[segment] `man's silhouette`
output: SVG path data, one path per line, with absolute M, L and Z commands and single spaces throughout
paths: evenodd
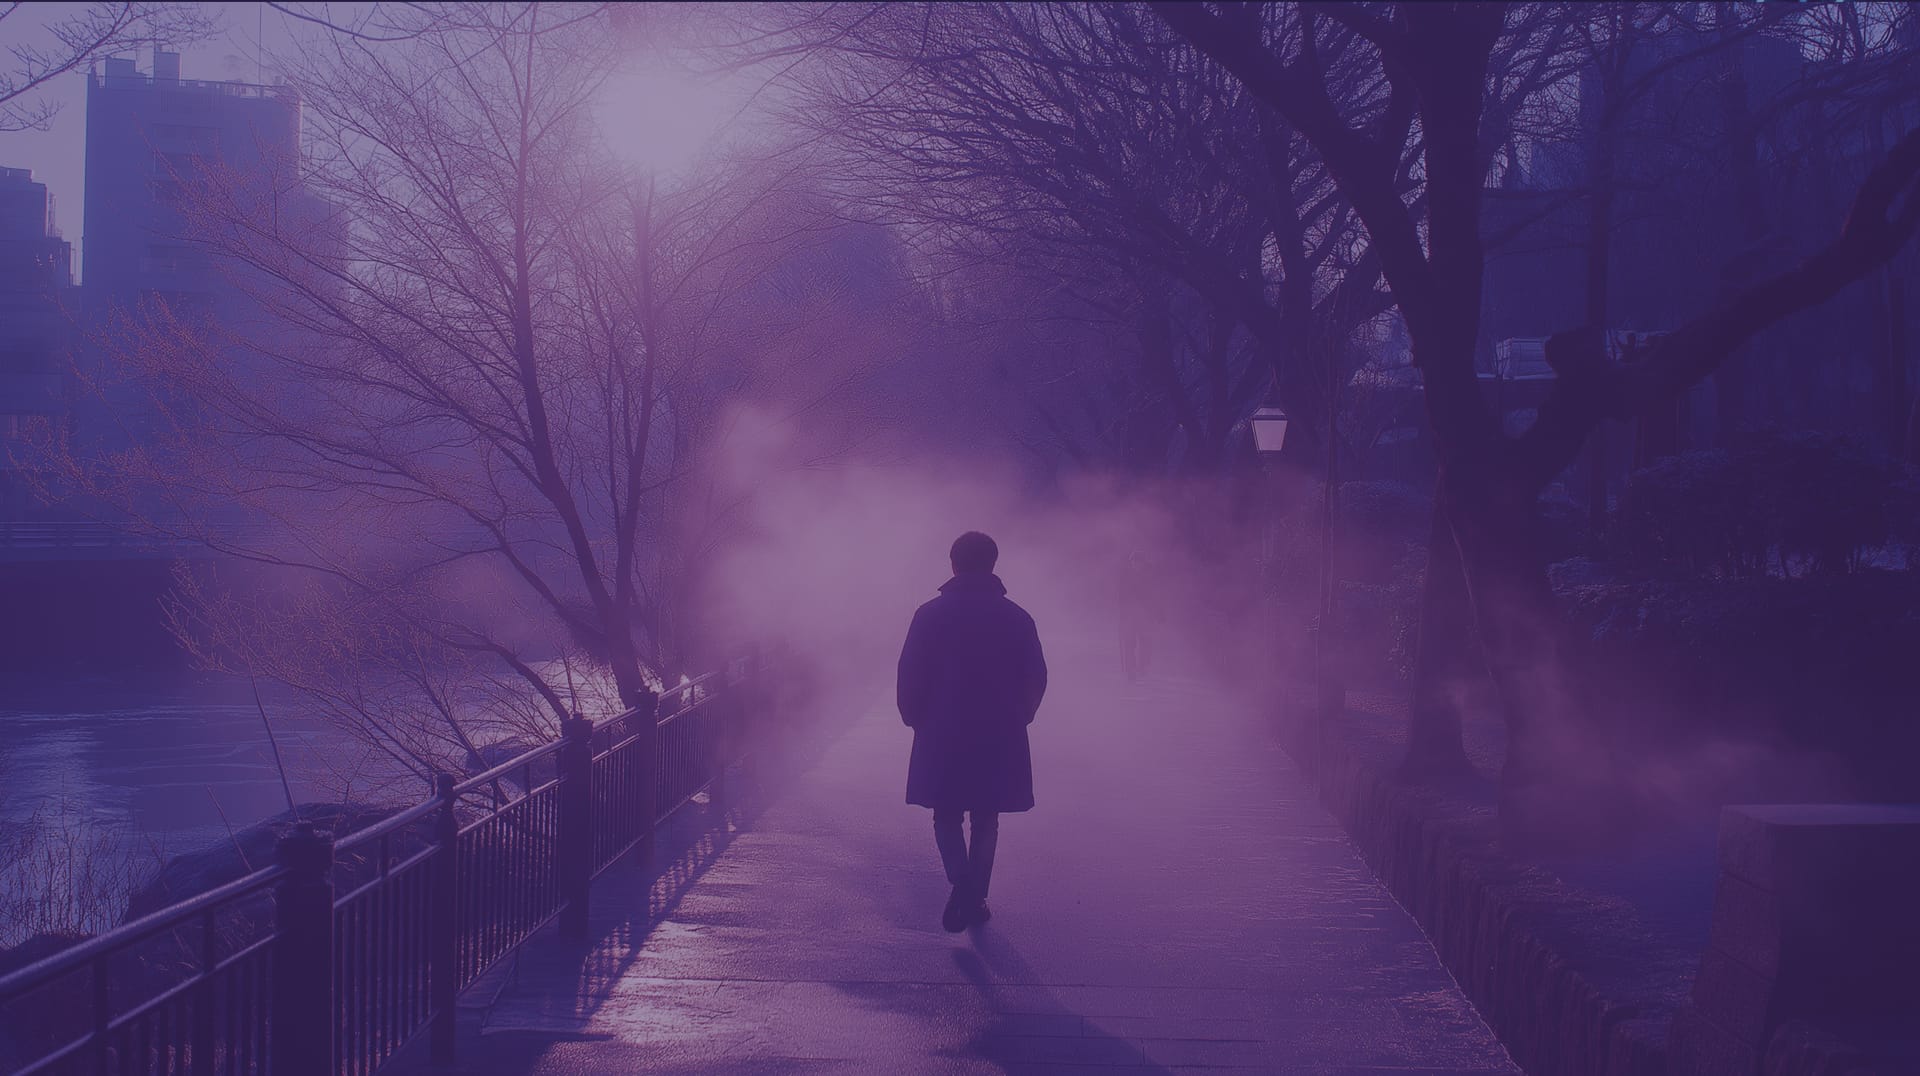
M 1028 729 L 1046 689 L 1047 671 L 1034 620 L 1010 599 L 994 572 L 998 548 L 988 535 L 970 531 L 954 541 L 950 554 L 954 576 L 939 588 L 941 594 L 916 610 L 898 663 L 897 700 L 904 723 L 914 730 L 906 799 L 909 803 L 932 808 L 935 838 L 952 891 L 941 922 L 952 933 L 986 921 L 991 915 L 985 903 L 997 844 L 999 814 L 1030 810 L 1034 804 Z M 961 830 L 962 814 L 971 814 L 971 852 Z

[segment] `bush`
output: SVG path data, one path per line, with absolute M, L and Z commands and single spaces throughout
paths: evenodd
M 1430 531 L 1433 506 L 1430 492 L 1406 483 L 1386 481 L 1349 481 L 1340 484 L 1339 528 L 1385 539 L 1424 543 Z
M 1907 671 L 1920 642 L 1920 576 L 1871 569 L 1790 579 L 1770 577 L 1564 585 L 1560 590 L 1574 620 L 1593 639 L 1594 685 L 1601 690 L 1610 721 L 1642 740 L 1709 735 L 1782 744 L 1802 752 L 1842 759 L 1858 796 L 1897 800 L 1920 794 L 1920 776 L 1909 763 L 1920 743 L 1920 679 Z
M 1911 476 L 1900 462 L 1872 454 L 1846 438 L 1820 432 L 1770 433 L 1755 435 L 1732 450 L 1695 451 L 1665 459 L 1632 475 L 1608 542 L 1614 556 L 1636 566 L 1676 568 L 1693 574 L 1748 578 L 1770 574 L 1776 567 L 1784 577 L 1806 572 L 1835 574 L 1862 570 L 1871 551 L 1914 534 L 1915 498 Z
M 1426 548 L 1409 544 L 1384 582 L 1360 582 L 1342 580 L 1338 592 L 1337 627 L 1347 680 L 1365 685 L 1408 681 L 1418 646 L 1418 628 L 1426 565 Z
M 1549 495 L 1541 498 L 1536 507 L 1536 531 L 1538 544 L 1546 561 L 1551 564 L 1590 552 L 1590 520 L 1588 507 L 1565 497 Z

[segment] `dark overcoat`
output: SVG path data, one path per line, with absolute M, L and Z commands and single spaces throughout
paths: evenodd
M 1034 805 L 1030 749 L 1027 733 L 1046 689 L 1047 671 L 1034 619 L 1010 599 L 997 575 L 962 572 L 940 587 L 940 595 L 919 607 L 914 616 L 898 663 L 897 700 L 904 723 L 914 730 L 906 801 L 926 807 L 1001 812 L 1027 811 Z

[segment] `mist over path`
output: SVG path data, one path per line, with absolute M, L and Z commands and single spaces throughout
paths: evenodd
M 929 813 L 901 802 L 909 737 L 893 709 L 889 682 L 866 693 L 867 702 L 805 769 L 738 829 L 696 847 L 686 869 L 653 884 L 623 864 L 594 889 L 594 951 L 583 956 L 547 934 L 536 938 L 462 1043 L 458 1071 L 482 1073 L 1006 1072 L 1231 1070 L 1267 1072 L 1517 1072 L 1411 920 L 1376 880 L 1279 749 L 1206 680 L 1164 671 L 1131 688 L 1120 681 L 1116 655 L 1091 645 L 1081 654 L 1053 652 L 1054 687 L 1033 728 L 1037 809 L 1003 818 L 991 924 L 959 936 L 942 933 L 938 920 L 947 889 L 933 848 Z

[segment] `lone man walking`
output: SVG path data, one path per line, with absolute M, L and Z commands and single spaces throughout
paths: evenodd
M 904 723 L 914 731 L 906 798 L 908 803 L 932 808 L 935 841 L 952 890 L 941 921 L 945 930 L 956 933 L 990 919 L 986 901 L 997 843 L 999 814 L 1031 810 L 1034 803 L 1028 730 L 1046 690 L 1047 671 L 1034 619 L 1006 596 L 1006 588 L 994 572 L 999 549 L 984 533 L 968 532 L 955 539 L 950 552 L 953 575 L 914 615 L 899 661 L 896 699 Z M 971 848 L 962 832 L 962 815 L 970 815 Z

